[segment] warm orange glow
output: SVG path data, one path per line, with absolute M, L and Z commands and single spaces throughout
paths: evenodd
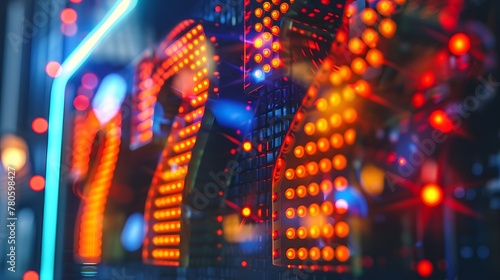
M 354 86 L 354 89 L 356 93 L 363 97 L 369 97 L 371 93 L 370 86 L 367 81 L 361 79 L 357 81 Z
M 180 253 L 179 249 L 156 249 L 152 251 L 152 254 L 153 258 L 158 259 L 179 259 L 180 255 Z
M 256 54 L 254 57 L 255 62 L 257 63 L 261 63 L 263 58 L 261 54 Z
M 338 72 L 343 80 L 346 81 L 347 81 L 352 77 L 352 73 L 350 68 L 348 66 L 344 65 L 343 65 L 339 68 Z
M 297 210 L 297 215 L 302 218 L 306 216 L 307 212 L 307 208 L 304 206 L 302 205 L 298 207 Z
M 335 223 L 335 234 L 340 238 L 344 238 L 348 236 L 350 230 L 348 224 L 342 221 Z
M 291 228 L 288 228 L 286 231 L 286 235 L 288 239 L 294 239 L 296 237 L 296 233 L 295 229 Z
M 246 218 L 250 217 L 252 213 L 252 211 L 250 207 L 248 206 L 244 206 L 243 208 L 242 206 L 241 212 L 242 216 Z
M 309 195 L 314 196 L 316 196 L 319 192 L 319 187 L 317 183 L 313 182 L 311 183 L 310 183 L 307 189 L 308 189 L 308 191 Z
M 299 227 L 297 230 L 297 236 L 301 239 L 305 239 L 307 236 L 307 231 L 305 227 Z
M 279 20 L 281 16 L 281 13 L 279 11 L 275 10 L 274 9 L 271 13 L 271 17 L 275 20 Z
M 181 222 L 175 221 L 173 222 L 163 222 L 154 224 L 153 229 L 154 231 L 158 233 L 177 232 L 179 231 L 181 226 L 180 223 Z
M 290 189 L 287 189 L 285 193 L 285 197 L 288 199 L 293 199 L 295 196 L 295 190 L 292 188 L 288 188 Z
M 423 203 L 428 206 L 433 207 L 438 205 L 442 202 L 443 198 L 443 192 L 440 186 L 439 186 L 435 184 L 427 184 L 421 189 L 420 196 Z
M 278 58 L 274 58 L 273 60 L 272 58 L 271 64 L 273 68 L 279 68 L 281 65 L 281 60 Z
M 304 185 L 301 185 L 297 187 L 296 192 L 297 196 L 300 198 L 301 198 L 305 197 L 307 193 L 306 188 Z
M 353 72 L 359 75 L 363 75 L 366 70 L 366 62 L 360 57 L 356 57 L 352 60 L 351 64 L 351 68 Z
M 457 33 L 450 38 L 449 43 L 449 48 L 451 53 L 458 56 L 466 54 L 469 51 L 470 47 L 470 40 L 468 36 L 466 34 L 462 33 Z
M 328 105 L 327 101 L 323 98 L 319 98 L 316 102 L 315 105 L 317 109 L 321 112 L 325 111 L 327 109 Z
M 292 260 L 296 258 L 296 253 L 295 249 L 291 248 L 286 251 L 286 255 L 288 259 Z
M 274 42 L 271 44 L 271 48 L 274 52 L 278 52 L 281 48 L 281 46 L 279 42 Z
M 324 224 L 322 228 L 322 236 L 326 238 L 332 238 L 334 234 L 334 229 L 332 225 L 330 224 Z
M 330 124 L 331 124 L 333 128 L 335 128 L 339 127 L 342 123 L 342 119 L 340 115 L 338 114 L 333 114 L 330 118 Z
M 374 49 L 369 50 L 366 55 L 366 60 L 370 65 L 374 67 L 378 67 L 382 65 L 383 63 L 383 54 L 378 49 L 372 48 Z
M 317 247 L 312 247 L 309 251 L 309 256 L 312 260 L 316 261 L 319 260 L 320 256 L 321 256 L 320 249 Z
M 334 106 L 338 106 L 341 102 L 341 98 L 339 94 L 337 93 L 332 93 L 330 96 L 329 100 L 331 105 Z
M 287 169 L 285 173 L 285 177 L 289 180 L 292 180 L 295 176 L 295 170 L 291 168 L 289 169 Z
M 330 172 L 332 165 L 331 161 L 327 158 L 324 158 L 320 160 L 319 165 L 321 172 L 326 173 Z
M 286 13 L 289 9 L 289 5 L 286 3 L 282 3 L 280 6 L 280 10 L 282 13 Z
M 350 39 L 348 45 L 348 49 L 354 54 L 358 54 L 356 55 L 362 54 L 365 50 L 365 45 L 362 40 L 356 37 L 354 37 Z
M 324 215 L 328 216 L 332 214 L 334 210 L 333 204 L 329 201 L 326 201 L 322 203 L 321 207 L 321 211 Z M 322 185 L 325 184 L 328 192 L 323 192 L 326 194 L 330 192 L 331 192 L 331 187 L 332 185 L 330 181 L 326 180 L 324 181 L 323 181 Z M 321 189 L 323 190 L 323 188 Z
M 347 108 L 343 113 L 344 121 L 349 124 L 351 124 L 355 122 L 357 118 L 357 111 L 352 108 Z
M 305 152 L 304 147 L 302 146 L 299 146 L 295 147 L 294 151 L 294 155 L 298 158 L 302 158 L 304 156 Z
M 327 138 L 323 137 L 319 139 L 318 138 L 317 147 L 320 152 L 325 152 L 329 150 L 330 148 L 330 144 Z
M 267 73 L 271 71 L 271 66 L 268 64 L 264 64 L 262 68 L 265 73 Z
M 380 21 L 379 26 L 378 28 L 381 35 L 387 38 L 392 38 L 396 31 L 396 24 L 393 20 L 388 18 L 385 18 Z
M 257 38 L 256 40 L 255 38 L 254 45 L 256 48 L 261 48 L 263 45 L 263 40 L 261 38 Z
M 255 9 L 254 13 L 256 17 L 260 18 L 263 14 L 263 10 L 260 8 L 256 8 L 258 9 Z
M 307 174 L 306 169 L 304 165 L 299 165 L 296 169 L 296 173 L 297 177 L 302 178 L 306 176 Z
M 341 191 L 345 189 L 347 187 L 348 183 L 347 179 L 341 175 L 334 180 L 333 184 L 336 190 Z
M 305 150 L 306 148 L 306 153 L 310 155 L 314 155 L 315 154 L 317 150 L 316 143 L 312 142 L 308 142 L 307 144 L 306 142 Z
M 309 213 L 311 216 L 315 216 L 319 215 L 320 211 L 320 208 L 318 204 L 314 203 L 309 206 Z M 318 192 L 317 190 L 316 194 L 319 193 L 319 186 L 318 188 L 316 184 L 316 189 L 318 189 Z
M 326 195 L 330 194 L 332 190 L 332 184 L 330 180 L 326 179 L 320 183 L 320 185 L 321 191 Z
M 264 26 L 269 27 L 272 25 L 272 19 L 269 17 L 264 17 L 263 22 Z
M 387 17 L 391 16 L 395 9 L 395 7 L 393 3 L 391 1 L 387 0 L 381 0 L 383 1 L 379 1 L 376 6 L 377 11 L 382 15 Z
M 321 251 L 321 255 L 323 260 L 328 261 L 329 261 L 333 260 L 334 256 L 334 251 L 332 247 L 330 246 L 325 246 Z
M 58 77 L 62 72 L 62 69 L 61 64 L 55 61 L 51 61 L 47 63 L 45 70 L 47 75 L 52 78 Z
M 254 26 L 255 31 L 257 32 L 261 32 L 263 28 L 263 27 L 262 23 L 256 23 Z
M 315 162 L 310 162 L 306 164 L 306 169 L 308 174 L 312 175 L 316 175 L 318 172 L 318 164 Z
M 328 128 L 328 123 L 326 119 L 322 118 L 321 118 L 317 120 L 316 125 L 317 128 L 319 132 L 325 132 Z
M 269 11 L 270 10 L 272 6 L 270 2 L 264 2 L 263 7 L 263 8 L 265 11 Z
M 304 260 L 307 259 L 308 254 L 308 250 L 306 248 L 302 247 L 298 249 L 297 254 L 297 255 L 300 260 Z
M 348 209 L 348 204 L 345 200 L 341 199 L 340 199 L 335 202 L 335 206 L 336 212 L 340 214 L 344 214 L 347 213 Z
M 378 20 L 377 13 L 371 8 L 365 8 L 361 13 L 361 20 L 367 25 L 374 25 L 377 21 Z
M 340 154 L 336 155 L 332 158 L 333 167 L 338 170 L 342 170 L 346 167 L 347 163 L 347 161 L 344 155 Z
M 330 75 L 329 79 L 332 85 L 335 86 L 339 86 L 343 81 L 341 76 L 340 73 L 336 72 L 332 72 Z
M 336 133 L 332 135 L 330 139 L 330 143 L 333 148 L 338 149 L 342 147 L 343 145 L 343 136 L 338 133 Z
M 39 280 L 39 275 L 36 271 L 30 270 L 28 271 L 26 271 L 23 276 L 22 280 Z
M 275 27 L 274 25 L 271 29 L 271 33 L 276 36 L 279 36 L 280 32 L 280 28 L 279 27 L 275 25 Z
M 308 135 L 313 135 L 315 131 L 315 127 L 314 123 L 309 122 L 304 125 L 304 132 Z
M 349 145 L 355 144 L 354 143 L 356 139 L 356 132 L 353 128 L 346 130 L 344 134 L 344 142 Z
M 246 152 L 250 152 L 252 149 L 252 143 L 249 141 L 245 141 L 242 146 L 243 150 Z
M 335 251 L 336 259 L 341 262 L 345 262 L 349 259 L 350 255 L 350 251 L 349 250 L 346 246 L 342 245 L 341 245 L 337 247 Z
M 375 48 L 377 45 L 379 38 L 377 31 L 371 28 L 367 28 L 363 31 L 362 35 L 362 39 L 366 45 L 370 47 L 371 48 Z
M 295 210 L 292 208 L 288 208 L 285 213 L 286 217 L 290 219 L 293 219 L 295 216 Z
M 159 236 L 155 236 L 153 239 L 153 244 L 159 246 L 167 246 L 178 245 L 180 242 L 180 235 L 161 235 Z

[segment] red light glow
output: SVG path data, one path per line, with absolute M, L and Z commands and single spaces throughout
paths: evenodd
M 34 119 L 32 123 L 32 128 L 34 132 L 38 134 L 42 134 L 46 132 L 48 128 L 48 123 L 46 119 L 40 117 L 35 119 Z
M 440 204 L 443 198 L 443 192 L 441 188 L 438 185 L 434 184 L 427 184 L 421 189 L 421 193 L 420 194 L 422 202 L 426 205 L 432 207 L 436 206 Z
M 77 14 L 75 10 L 71 8 L 66 8 L 62 10 L 60 17 L 62 22 L 69 25 L 75 23 L 77 19 Z
M 22 279 L 25 280 L 39 280 L 39 275 L 36 271 L 30 270 L 25 272 Z
M 241 209 L 241 213 L 243 217 L 247 218 L 251 216 L 252 212 L 251 208 L 249 206 L 245 206 Z
M 449 48 L 452 54 L 457 55 L 457 56 L 466 54 L 469 51 L 470 47 L 470 40 L 468 36 L 463 33 L 457 33 L 450 38 L 449 43 Z
M 54 61 L 50 61 L 52 62 L 47 63 L 45 70 L 48 76 L 55 78 L 59 76 L 62 72 L 62 69 L 60 63 Z
M 89 98 L 84 95 L 79 95 L 74 99 L 73 104 L 76 109 L 80 111 L 83 111 L 87 109 L 89 105 Z
M 417 271 L 420 276 L 426 278 L 432 275 L 433 271 L 433 266 L 431 262 L 427 260 L 421 260 L 417 265 Z
M 30 180 L 29 184 L 32 190 L 38 192 L 43 190 L 45 186 L 45 178 L 39 175 L 34 175 Z
M 430 115 L 429 119 L 430 125 L 434 128 L 446 133 L 451 131 L 453 127 L 452 123 L 448 116 L 444 111 L 440 110 L 436 110 Z

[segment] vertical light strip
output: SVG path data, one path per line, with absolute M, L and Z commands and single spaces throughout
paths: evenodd
M 137 5 L 137 0 L 123 0 L 116 3 L 105 17 L 75 49 L 62 64 L 62 74 L 54 80 L 52 87 L 50 101 L 48 143 L 47 151 L 46 178 L 42 239 L 41 267 L 40 280 L 54 280 L 56 238 L 58 211 L 59 189 L 63 127 L 65 91 L 67 83 L 72 76 L 90 55 L 97 45 L 112 28 Z
M 24 1 L 12 1 L 8 5 L 7 10 L 7 14 L 4 50 L 4 60 L 2 80 L 2 104 L 0 121 L 2 119 L 1 126 L 2 131 L 11 131 L 13 132 L 17 130 L 17 122 L 20 87 L 23 41 L 14 41 L 22 37 L 24 31 L 22 21 L 25 12 Z

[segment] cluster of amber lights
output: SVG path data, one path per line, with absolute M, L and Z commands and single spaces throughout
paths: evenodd
M 252 59 L 260 67 L 253 69 L 255 70 L 254 75 L 258 78 L 262 77 L 265 73 L 269 73 L 274 68 L 278 68 L 282 66 L 282 62 L 280 59 L 278 54 L 281 48 L 281 45 L 279 41 L 280 29 L 280 20 L 284 14 L 288 12 L 292 3 L 296 2 L 293 0 L 287 1 L 275 0 L 269 1 L 259 0 L 255 0 L 256 4 L 256 8 L 253 9 L 253 17 L 252 23 L 255 22 L 253 25 L 249 26 L 246 33 L 250 32 L 252 28 L 256 35 L 252 38 L 253 46 L 254 47 L 252 52 L 247 51 L 248 55 L 252 55 L 247 59 Z
M 335 193 L 343 191 L 349 187 L 350 160 L 349 156 L 356 141 L 356 125 L 359 119 L 355 101 L 357 97 L 368 98 L 372 95 L 369 83 L 361 77 L 369 67 L 380 67 L 384 62 L 383 54 L 377 47 L 380 37 L 390 38 L 395 34 L 396 24 L 390 17 L 403 1 L 379 1 L 374 8 L 366 8 L 357 13 L 355 5 L 346 6 L 345 17 L 352 17 L 356 12 L 366 27 L 359 37 L 348 38 L 347 33 L 340 31 L 335 40 L 352 54 L 350 61 L 343 65 L 334 65 L 332 59 L 327 58 L 318 73 L 315 81 L 308 90 L 299 109 L 294 118 L 284 142 L 275 168 L 274 191 L 277 196 L 273 204 L 274 211 L 282 211 L 284 217 L 275 216 L 273 223 L 274 231 L 279 231 L 273 244 L 275 264 L 297 265 L 307 260 L 318 261 L 326 269 L 333 260 L 339 263 L 347 262 L 350 257 L 350 251 L 346 244 L 350 229 L 345 219 L 349 206 L 347 201 L 335 198 Z M 301 247 L 297 247 L 296 239 L 305 240 L 300 243 Z
M 85 150 L 86 155 L 78 157 L 81 159 L 85 158 L 88 164 L 92 142 L 91 138 L 85 138 L 88 131 L 96 131 L 100 129 L 105 132 L 105 138 L 101 153 L 106 156 L 99 157 L 94 174 L 90 174 L 90 177 L 83 191 L 83 198 L 77 228 L 78 239 L 77 244 L 77 256 L 81 262 L 88 263 L 97 263 L 101 261 L 102 234 L 103 228 L 104 212 L 116 164 L 118 157 L 121 140 L 121 114 L 117 114 L 113 119 L 102 128 L 95 127 L 89 124 L 99 124 L 91 110 L 88 115 L 86 123 L 89 127 L 74 126 L 83 129 L 79 131 L 84 135 L 75 134 L 75 140 L 77 145 L 81 145 Z M 88 143 L 83 143 L 84 139 Z M 95 136 L 95 133 L 90 134 Z
M 210 74 L 208 68 L 207 42 L 202 25 L 198 24 L 183 33 L 178 34 L 178 39 L 165 45 L 165 52 L 166 57 L 152 76 L 155 91 L 148 93 L 157 95 L 165 81 L 185 69 L 189 70 L 188 80 L 182 82 L 193 86 L 180 93 L 182 100 L 176 116 L 173 121 L 172 128 L 153 180 L 146 204 L 145 217 L 152 232 L 148 234 L 144 242 L 143 257 L 146 262 L 162 265 L 179 266 L 181 256 L 184 252 L 180 249 L 183 215 L 182 206 L 186 175 L 188 171 L 188 166 L 193 156 L 193 148 L 197 140 L 197 135 L 201 126 L 201 120 L 205 111 L 205 104 L 209 95 L 210 85 Z M 147 104 L 152 108 L 155 103 Z M 156 102 L 156 97 L 150 100 Z

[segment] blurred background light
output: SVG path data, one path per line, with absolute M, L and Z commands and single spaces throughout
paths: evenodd
M 117 74 L 110 74 L 105 76 L 102 81 L 92 102 L 93 110 L 97 117 L 102 126 L 103 125 L 110 121 L 120 110 L 121 105 L 125 97 L 127 86 L 125 79 L 121 76 Z
M 147 226 L 145 222 L 142 214 L 138 213 L 133 213 L 135 214 L 130 215 L 126 221 L 121 234 L 121 242 L 123 246 L 127 251 L 132 252 L 138 250 L 141 246 L 145 236 L 146 236 Z

